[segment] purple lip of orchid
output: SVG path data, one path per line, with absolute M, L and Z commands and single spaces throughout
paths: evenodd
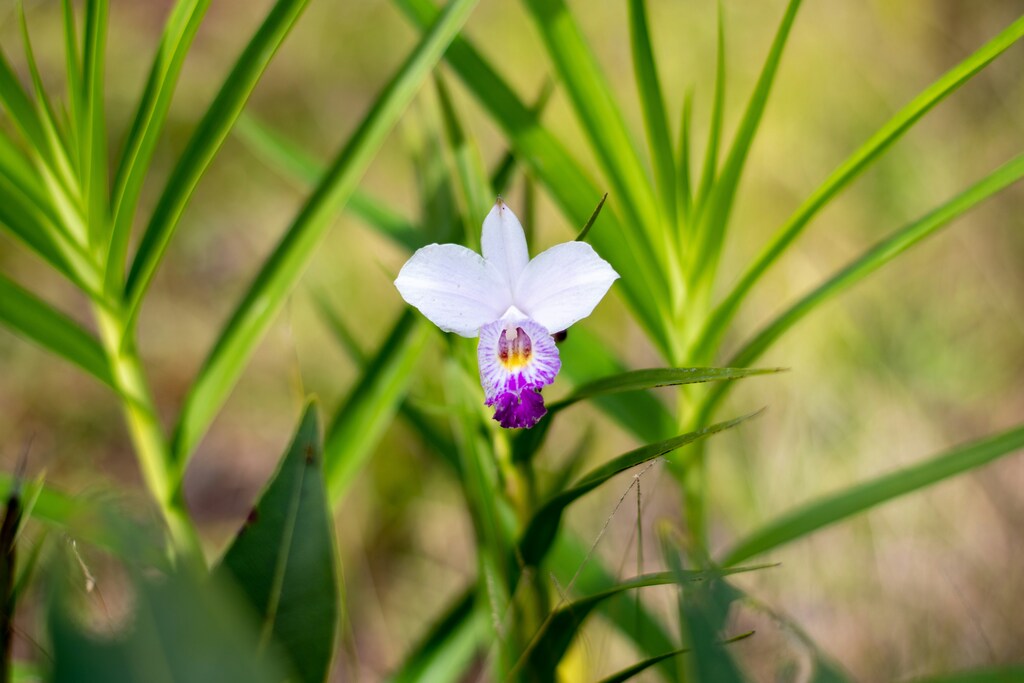
M 590 314 L 619 275 L 584 242 L 559 243 L 530 260 L 523 230 L 514 213 L 499 199 L 484 221 L 481 243 L 482 256 L 458 244 L 429 245 L 418 250 L 401 269 L 395 284 L 403 298 L 443 330 L 467 337 L 479 337 L 478 356 L 481 383 L 485 393 L 485 405 L 495 407 L 494 419 L 506 428 L 531 428 L 547 413 L 540 390 L 553 382 L 561 366 L 559 352 L 551 333 L 559 333 Z

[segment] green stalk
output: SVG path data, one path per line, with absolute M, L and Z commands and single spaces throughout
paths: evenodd
M 202 562 L 203 555 L 197 534 L 185 507 L 177 471 L 173 468 L 169 445 L 160 422 L 148 383 L 134 344 L 123 344 L 126 328 L 123 316 L 108 309 L 98 306 L 94 309 L 102 343 L 107 353 L 115 384 L 121 393 L 125 418 L 144 480 L 166 523 L 176 551 L 191 561 Z

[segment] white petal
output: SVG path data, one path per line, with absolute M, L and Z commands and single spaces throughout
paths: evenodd
M 529 260 L 529 256 L 524 232 L 518 219 L 503 201 L 499 198 L 483 222 L 481 245 L 484 258 L 498 269 L 509 284 L 510 291 L 514 290 L 516 282 Z
M 514 305 L 553 333 L 564 330 L 579 320 L 588 316 L 603 297 L 612 284 L 619 276 L 609 264 L 598 256 L 591 246 L 583 242 L 568 242 L 550 248 L 530 261 L 519 280 L 514 299 Z
M 476 337 L 482 326 L 499 318 L 510 304 L 510 293 L 499 272 L 479 255 L 464 246 L 452 244 L 432 244 L 417 250 L 401 269 L 395 283 L 404 300 L 419 310 L 432 322 L 446 332 L 453 332 L 466 337 Z

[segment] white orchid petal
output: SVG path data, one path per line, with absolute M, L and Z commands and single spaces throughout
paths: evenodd
M 591 246 L 583 242 L 568 242 L 550 248 L 530 261 L 520 277 L 515 290 L 514 304 L 531 318 L 553 333 L 564 330 L 579 320 L 589 316 L 613 283 L 619 276 L 609 264 L 597 255 Z
M 417 250 L 400 271 L 394 283 L 404 300 L 419 310 L 432 322 L 446 332 L 453 332 L 465 337 L 476 337 L 480 328 L 484 325 L 498 319 L 511 304 L 510 291 L 501 274 L 478 254 L 463 246 L 452 244 L 432 244 Z
M 509 285 L 510 291 L 514 291 L 517 280 L 529 261 L 529 255 L 524 231 L 518 219 L 502 200 L 499 198 L 483 222 L 481 245 L 483 257 L 499 270 Z

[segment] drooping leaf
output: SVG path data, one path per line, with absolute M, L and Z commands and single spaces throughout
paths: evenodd
M 339 616 L 339 593 L 331 509 L 327 499 L 316 404 L 312 402 L 307 406 L 295 436 L 270 482 L 224 556 L 215 574 L 235 581 L 260 621 L 260 647 L 274 642 L 288 658 L 302 683 L 322 683 L 328 673 Z

